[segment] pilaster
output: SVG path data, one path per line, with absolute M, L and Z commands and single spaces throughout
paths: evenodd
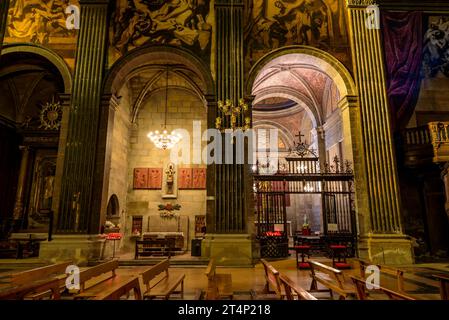
M 403 233 L 400 211 L 400 197 L 392 136 L 390 124 L 390 112 L 387 100 L 385 70 L 380 30 L 376 16 L 376 12 L 367 7 L 376 3 L 371 0 L 347 0 L 349 15 L 350 37 L 355 77 L 359 93 L 359 102 L 361 125 L 361 142 L 363 146 L 364 167 L 359 179 L 365 176 L 368 211 L 358 218 L 366 220 L 360 223 L 367 228 L 362 230 L 361 242 L 359 246 L 361 255 L 372 260 L 377 260 L 381 254 L 384 263 L 409 263 L 413 261 L 413 254 L 410 241 Z M 390 249 L 393 242 L 400 253 Z M 403 245 L 398 244 L 403 240 Z M 356 192 L 360 194 L 360 189 Z
M 100 212 L 96 202 L 101 200 L 94 198 L 94 186 L 95 166 L 97 158 L 97 145 L 99 134 L 98 130 L 101 117 L 100 105 L 101 101 L 101 91 L 106 57 L 108 0 L 80 0 L 81 18 L 77 49 L 77 59 L 73 84 L 70 114 L 67 133 L 67 141 L 65 151 L 63 172 L 64 180 L 62 181 L 60 203 L 57 225 L 57 233 L 99 233 Z

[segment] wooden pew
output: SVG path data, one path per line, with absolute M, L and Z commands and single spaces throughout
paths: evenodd
M 278 271 L 264 259 L 261 259 L 261 262 L 264 268 L 265 274 L 266 285 L 265 286 L 265 294 L 274 294 L 275 299 L 283 299 L 286 295 L 281 285 L 280 276 Z
M 312 260 L 309 260 L 312 281 L 311 286 L 309 292 L 321 292 L 325 291 L 330 293 L 331 299 L 333 296 L 333 292 L 339 294 L 339 299 L 343 300 L 351 296 L 356 296 L 356 291 L 351 283 L 346 281 L 342 271 Z M 318 289 L 318 283 L 320 283 L 329 289 L 323 290 Z
M 73 263 L 68 261 L 59 263 L 37 268 L 16 273 L 9 275 L 9 281 L 16 284 L 25 284 L 34 281 L 54 276 L 61 275 L 65 274 L 66 268 Z
M 169 259 L 166 259 L 152 267 L 141 274 L 146 290 L 142 297 L 145 299 L 152 299 L 161 298 L 167 300 L 169 299 L 170 295 L 176 293 L 181 295 L 181 298 L 183 298 L 184 292 L 184 285 L 185 273 L 177 276 L 170 276 L 169 272 L 169 268 L 170 264 Z M 180 285 L 180 290 L 176 290 Z
M 301 287 L 293 282 L 292 280 L 283 274 L 281 274 L 279 278 L 281 283 L 282 284 L 284 288 L 285 294 L 287 300 L 295 300 L 294 298 L 295 294 L 298 298 L 298 300 L 319 300 Z
M 442 300 L 449 300 L 449 276 L 440 274 L 438 275 L 433 275 L 440 283 L 440 295 Z
M 54 278 L 59 280 L 59 292 L 58 297 L 65 289 L 65 280 L 67 276 L 65 273 L 67 267 L 73 263 L 70 261 L 53 264 L 16 273 L 9 275 L 8 281 L 16 285 L 22 285 L 41 280 Z M 43 298 L 48 297 L 54 296 L 54 287 L 52 290 L 42 291 L 35 293 L 28 294 L 24 299 L 38 300 Z
M 117 275 L 116 270 L 119 266 L 118 260 L 111 260 L 111 261 L 104 263 L 98 265 L 81 271 L 79 275 L 80 285 L 80 289 L 77 294 L 73 295 L 75 300 L 84 299 L 111 299 L 120 298 L 123 294 L 127 294 L 132 290 L 134 290 L 136 300 L 137 299 L 141 299 L 140 285 L 136 285 L 136 281 L 134 281 L 135 276 L 129 275 Z M 105 277 L 104 274 L 112 273 Z M 89 286 L 87 286 L 87 282 L 89 282 Z
M 84 270 L 80 271 L 79 277 L 80 283 L 80 288 L 79 293 L 83 292 L 86 288 L 86 283 L 91 280 L 94 280 L 104 274 L 111 272 L 111 276 L 105 279 L 101 278 L 97 283 L 97 284 L 108 279 L 116 277 L 116 270 L 119 266 L 119 260 L 112 260 L 107 262 L 88 268 Z
M 137 277 L 131 277 L 129 279 L 111 286 L 106 287 L 103 291 L 94 297 L 94 300 L 119 300 L 122 296 L 126 295 L 128 299 L 130 291 L 134 291 L 134 296 L 135 300 L 142 300 L 142 296 L 140 287 L 139 278 Z
M 368 291 L 366 281 L 358 277 L 350 276 L 356 288 L 358 300 L 374 300 L 372 294 L 368 295 Z M 396 292 L 392 290 L 379 286 L 378 289 L 369 290 L 377 293 L 381 293 L 387 296 L 391 300 L 417 300 L 412 297 L 406 295 L 402 293 Z
M 30 281 L 30 282 L 18 285 L 11 282 L 0 287 L 0 300 L 22 300 L 26 297 L 32 295 L 41 295 L 39 294 L 50 292 L 49 295 L 55 300 L 60 300 L 60 285 L 61 281 L 59 278 L 55 278 L 47 277 L 47 278 L 38 280 Z
M 205 273 L 207 277 L 208 281 L 208 287 L 206 293 L 205 300 L 214 300 L 228 298 L 232 300 L 233 298 L 232 282 L 232 278 L 231 274 L 216 274 L 216 265 L 214 259 L 210 259 L 208 266 Z
M 383 275 L 389 275 L 395 278 L 396 280 L 396 289 L 398 292 L 405 293 L 404 282 L 404 275 L 405 271 L 394 267 L 372 263 L 368 261 L 360 259 L 353 259 L 359 263 L 360 276 L 362 279 L 366 279 L 366 268 L 370 265 L 374 265 L 378 267 L 381 273 L 381 277 Z

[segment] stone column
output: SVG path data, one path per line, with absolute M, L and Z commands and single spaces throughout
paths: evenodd
M 252 263 L 253 257 L 253 237 L 249 232 L 248 221 L 249 207 L 248 190 L 251 190 L 250 169 L 249 164 L 237 164 L 215 164 L 215 209 L 209 219 L 206 238 L 203 244 L 203 255 L 215 258 L 218 264 L 237 265 L 247 265 Z M 243 12 L 244 6 L 242 0 L 216 0 L 215 5 L 216 29 L 216 56 L 217 96 L 219 100 L 231 99 L 235 105 L 240 98 L 244 98 L 243 81 L 244 72 L 243 67 Z M 232 145 L 233 150 L 226 150 L 224 142 L 223 155 L 237 152 L 236 144 Z M 239 117 L 238 124 L 242 125 L 244 121 L 243 117 Z M 220 112 L 216 110 L 216 114 L 220 116 Z
M 206 187 L 207 191 L 206 218 L 206 233 L 214 233 L 215 229 L 215 211 L 216 189 L 216 164 L 215 163 L 211 164 L 207 164 L 207 174 Z M 217 103 L 215 95 L 210 95 L 205 97 L 207 102 L 207 129 L 215 128 L 215 121 L 217 114 Z
M 18 180 L 16 197 L 13 215 L 13 219 L 15 222 L 15 224 L 19 223 L 23 224 L 24 212 L 24 197 L 27 177 L 28 169 L 30 154 L 30 148 L 27 146 L 20 146 L 21 154 L 21 161 L 19 175 Z
M 321 126 L 316 128 L 315 129 L 316 137 L 317 141 L 318 155 L 320 162 L 320 168 L 321 172 L 324 172 L 324 166 L 327 161 L 326 149 L 325 136 L 325 132 L 324 128 Z
M 449 218 L 449 162 L 446 162 L 444 165 L 441 175 L 441 177 L 443 181 L 445 189 L 445 210 L 448 220 Z
M 103 114 L 101 106 L 102 98 L 102 87 L 107 53 L 108 15 L 108 0 L 80 0 L 81 17 L 76 56 L 77 58 L 73 83 L 69 117 L 67 127 L 61 188 L 56 232 L 53 241 L 41 244 L 40 257 L 45 260 L 53 261 L 58 260 L 71 259 L 79 263 L 100 258 L 102 241 L 98 235 L 100 227 L 101 192 L 95 192 L 98 185 L 95 176 L 103 173 L 96 171 L 97 164 L 105 161 L 98 157 L 98 153 L 103 146 L 97 147 L 102 142 L 101 129 L 101 121 Z
M 98 234 L 100 214 L 95 205 L 98 200 L 93 197 L 96 156 L 101 109 L 101 91 L 106 55 L 108 0 L 81 0 L 81 19 L 76 58 L 77 57 L 72 94 L 71 105 L 68 127 L 64 163 L 60 202 L 57 227 L 57 233 Z M 76 197 L 76 204 L 79 208 L 79 216 L 75 217 L 73 202 Z
M 119 99 L 114 95 L 105 96 L 103 95 L 100 110 L 100 119 L 97 148 L 97 154 L 95 166 L 94 187 L 92 198 L 96 200 L 93 204 L 92 211 L 99 214 L 98 218 L 92 219 L 90 227 L 91 230 L 98 230 L 101 225 L 105 223 L 107 210 L 108 200 L 109 177 L 112 152 L 112 145 L 113 131 L 116 111 L 119 105 Z
M 398 188 L 397 167 L 394 153 L 393 140 L 390 125 L 390 112 L 387 100 L 385 74 L 385 62 L 383 58 L 380 29 L 375 24 L 368 24 L 367 21 L 372 13 L 367 7 L 375 3 L 371 0 L 347 0 L 349 15 L 349 27 L 355 78 L 359 93 L 359 102 L 361 122 L 361 136 L 363 149 L 358 152 L 363 152 L 364 162 L 364 170 L 355 179 L 364 180 L 366 185 L 367 207 L 357 208 L 364 213 L 362 218 L 366 220 L 362 224 L 367 227 L 362 233 L 359 243 L 359 253 L 362 258 L 366 258 L 376 262 L 396 264 L 413 262 L 413 252 L 411 242 L 403 233 L 400 209 L 400 194 Z

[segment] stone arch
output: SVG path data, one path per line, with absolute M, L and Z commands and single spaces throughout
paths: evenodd
M 107 207 L 107 217 L 119 217 L 120 215 L 120 207 L 119 200 L 116 194 L 113 194 L 110 198 Z
M 64 84 L 64 93 L 70 94 L 72 89 L 72 74 L 69 68 L 63 58 L 51 50 L 42 46 L 34 44 L 14 44 L 10 45 L 7 45 L 2 48 L 1 55 L 4 56 L 9 54 L 20 53 L 29 53 L 34 54 L 40 56 L 44 58 L 54 65 L 58 70 L 63 80 Z
M 309 100 L 299 92 L 287 87 L 276 87 L 276 88 L 265 91 L 267 92 L 262 91 L 258 93 L 257 97 L 252 104 L 256 104 L 261 101 L 268 98 L 276 97 L 280 97 L 289 99 L 295 102 L 299 106 L 303 108 L 312 121 L 314 127 L 322 125 L 322 117 L 319 110 L 317 108 L 313 107 L 311 103 L 309 105 L 303 102 Z
M 355 83 L 350 73 L 344 65 L 340 61 L 330 54 L 322 50 L 313 47 L 301 45 L 295 45 L 278 49 L 271 52 L 262 57 L 250 70 L 245 88 L 247 96 L 252 94 L 253 85 L 258 75 L 269 62 L 279 57 L 290 54 L 298 54 L 303 56 L 315 65 L 320 67 L 321 70 L 329 75 L 335 82 L 342 97 L 349 96 L 353 96 L 357 95 L 357 91 Z
M 147 46 L 132 50 L 127 54 L 118 60 L 111 68 L 106 77 L 103 90 L 104 94 L 116 94 L 119 90 L 121 84 L 125 83 L 128 76 L 140 68 L 153 64 L 158 64 L 158 61 L 175 61 L 183 63 L 201 79 L 204 84 L 203 95 L 215 95 L 215 86 L 210 69 L 201 59 L 187 49 L 178 47 L 168 46 Z

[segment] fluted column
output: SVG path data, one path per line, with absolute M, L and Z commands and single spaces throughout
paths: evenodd
M 217 95 L 219 100 L 231 99 L 236 104 L 239 98 L 243 98 L 243 4 L 241 0 L 216 0 L 216 19 L 217 55 L 216 59 L 217 73 Z M 239 164 L 220 164 L 216 166 L 216 197 L 215 220 L 215 233 L 247 233 L 247 219 L 245 186 L 246 166 Z M 233 145 L 234 150 L 231 151 L 224 148 L 224 154 L 231 152 L 235 153 L 235 145 Z
M 368 207 L 368 222 L 366 231 L 369 237 L 373 235 L 384 235 L 384 240 L 380 239 L 379 246 L 374 249 L 371 239 L 367 240 L 366 254 L 372 259 L 385 259 L 386 252 L 390 252 L 391 244 L 391 235 L 402 236 L 403 229 L 401 221 L 400 206 L 400 194 L 398 188 L 397 170 L 394 152 L 392 135 L 390 125 L 390 112 L 386 93 L 385 64 L 381 42 L 380 28 L 376 24 L 374 7 L 366 8 L 375 2 L 371 0 L 347 0 L 349 15 L 350 37 L 356 84 L 358 88 L 361 123 L 362 150 L 365 161 L 364 175 L 355 178 L 366 179 Z M 407 263 L 411 257 L 411 250 L 410 243 L 404 243 L 401 252 L 397 254 L 397 259 Z
M 18 180 L 17 187 L 16 197 L 14 209 L 13 218 L 16 221 L 23 219 L 24 207 L 24 198 L 26 183 L 30 154 L 30 148 L 27 146 L 20 146 L 21 154 L 21 161 Z
M 253 228 L 249 220 L 249 214 L 253 209 L 251 199 L 251 177 L 250 166 L 247 162 L 243 165 L 235 162 L 236 152 L 240 152 L 237 147 L 237 143 L 227 146 L 225 134 L 222 134 L 223 148 L 223 164 L 217 164 L 209 167 L 208 180 L 208 204 L 207 233 L 206 238 L 203 242 L 202 255 L 208 257 L 214 258 L 218 264 L 235 265 L 248 265 L 252 263 L 253 257 Z M 242 0 L 215 0 L 216 31 L 216 67 L 217 95 L 218 100 L 231 99 L 236 105 L 240 98 L 244 98 L 243 27 L 243 12 L 244 6 Z M 222 116 L 224 128 L 230 126 L 226 119 L 217 108 L 216 103 L 209 103 L 209 122 L 215 128 L 215 116 Z M 231 152 L 234 156 L 234 163 L 230 164 L 224 163 L 226 158 Z M 243 125 L 245 117 L 241 116 L 237 118 L 238 126 Z M 212 112 L 210 108 L 215 108 Z M 245 159 L 249 155 L 245 154 Z
M 81 18 L 76 57 L 77 57 L 73 86 L 65 152 L 62 184 L 57 226 L 57 233 L 77 233 L 84 234 L 88 233 L 95 234 L 99 232 L 100 213 L 96 202 L 100 200 L 93 197 L 97 145 L 99 132 L 101 93 L 101 89 L 105 66 L 107 35 L 108 30 L 107 26 L 108 0 L 80 0 Z

